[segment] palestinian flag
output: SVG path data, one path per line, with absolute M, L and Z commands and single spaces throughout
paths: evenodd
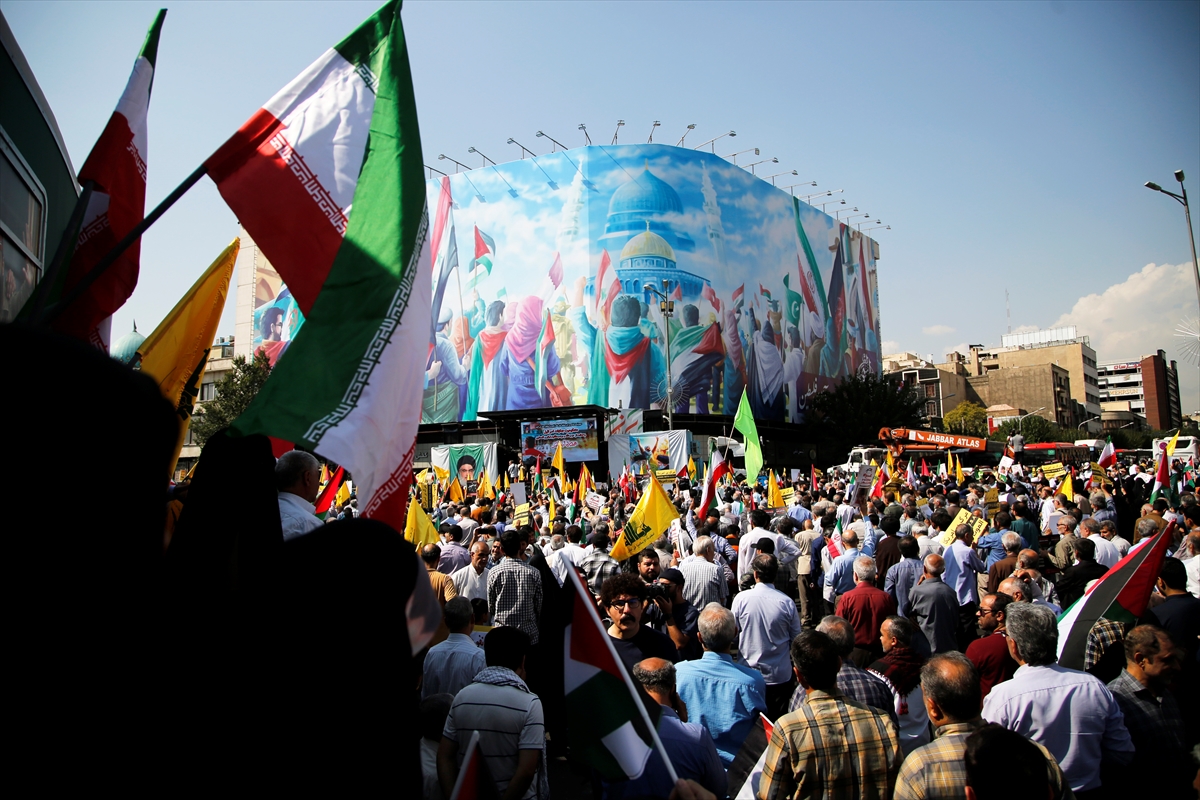
M 710 453 L 710 467 L 707 479 L 705 483 L 698 511 L 700 516 L 706 514 L 714 503 L 717 493 L 717 486 L 722 477 L 731 473 L 732 469 L 729 461 L 726 452 L 714 447 Z
M 1160 452 L 1155 474 L 1154 485 L 1148 502 L 1153 503 L 1161 496 L 1171 502 L 1174 494 L 1170 473 L 1168 467 L 1169 455 L 1168 448 L 1164 448 Z
M 83 279 L 144 217 L 148 152 L 147 118 L 160 34 L 167 11 L 161 8 L 152 23 L 127 84 L 111 116 L 78 175 L 80 186 L 91 180 L 95 185 L 86 207 L 69 266 L 59 274 L 55 285 L 47 287 L 47 305 L 54 303 Z M 52 328 L 107 351 L 112 314 L 121 307 L 133 292 L 138 280 L 140 260 L 140 239 L 135 241 L 82 295 L 52 321 Z
M 572 615 L 564 635 L 564 689 L 567 712 L 568 739 L 571 757 L 598 771 L 604 780 L 612 781 L 637 778 L 642 774 L 654 748 L 663 751 L 656 732 L 658 705 L 650 701 L 653 708 L 648 710 L 617 654 L 597 613 L 596 607 L 577 570 L 567 569 L 568 580 L 563 587 L 571 590 Z
M 474 287 L 480 282 L 491 274 L 494 265 L 495 249 L 494 239 L 474 226 L 474 233 L 475 253 L 474 260 L 474 266 L 468 277 L 468 288 Z
M 736 800 L 755 800 L 765 763 L 766 750 L 773 731 L 773 724 L 761 711 L 757 724 L 753 725 L 728 770 L 728 795 Z
M 224 199 L 288 285 L 306 321 L 235 428 L 240 434 L 261 433 L 294 442 L 348 468 L 361 489 L 364 515 L 403 529 L 423 390 L 421 375 L 429 351 L 431 276 L 425 190 L 419 132 L 399 0 L 392 0 L 278 93 L 205 163 Z
M 325 520 L 341 485 L 343 480 L 345 471 L 340 465 L 331 478 L 326 484 L 318 496 L 315 505 L 315 515 L 320 519 Z
M 715 322 L 706 327 L 699 325 L 682 328 L 672 334 L 671 349 L 671 368 L 673 384 L 672 395 L 688 399 L 696 393 L 693 387 L 704 386 L 715 366 L 724 360 L 726 353 L 719 325 Z
M 1099 578 L 1085 594 L 1058 617 L 1058 663 L 1065 667 L 1080 670 L 1084 669 L 1084 656 L 1088 634 L 1098 619 L 1102 618 L 1132 624 L 1145 613 L 1150 596 L 1172 538 L 1175 523 L 1171 522 L 1164 531 L 1135 545 L 1126 556 Z
M 499 800 L 500 796 L 497 786 L 488 769 L 486 759 L 479 744 L 480 736 L 479 731 L 473 731 L 463 758 L 461 766 L 449 800 Z
M 1115 450 L 1110 436 L 1107 440 L 1106 444 L 1101 453 L 1097 462 L 1098 464 L 1106 469 L 1115 465 L 1116 461 L 1115 454 Z

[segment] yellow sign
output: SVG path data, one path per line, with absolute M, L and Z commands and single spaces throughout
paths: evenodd
M 1046 478 L 1053 479 L 1059 478 L 1068 471 L 1062 462 L 1049 462 L 1041 468 Z
M 673 481 L 677 479 L 677 474 L 674 470 L 667 468 L 669 469 L 660 469 L 655 471 L 655 476 L 660 480 L 664 480 Z
M 989 521 L 999 512 L 999 488 L 993 487 L 986 492 L 985 497 L 985 503 L 987 507 L 987 514 Z
M 988 526 L 987 520 L 974 517 L 967 509 L 961 509 L 947 530 L 943 532 L 940 541 L 945 547 L 954 543 L 956 537 L 955 533 L 960 525 L 970 525 L 973 530 L 972 544 L 987 532 Z
M 789 487 L 781 490 L 781 495 L 785 504 L 789 506 L 791 505 L 795 494 L 795 488 Z
M 514 524 L 519 526 L 523 525 L 527 525 L 531 523 L 530 503 L 525 503 L 515 507 L 514 512 Z

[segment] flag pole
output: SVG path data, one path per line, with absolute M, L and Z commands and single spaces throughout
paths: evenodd
M 77 241 L 86 209 L 95 188 L 94 180 L 86 180 L 84 184 L 46 272 L 36 289 L 29 303 L 31 320 L 36 322 L 44 307 L 47 297 L 53 286 L 69 251 L 73 251 L 72 244 Z
M 673 785 L 678 782 L 679 778 L 643 703 L 628 671 L 623 668 L 623 662 L 617 653 L 609 635 L 600 618 L 594 603 L 590 602 L 590 591 L 585 592 L 576 566 L 567 570 L 575 590 L 584 601 L 584 605 L 588 610 L 588 617 L 598 629 L 601 636 L 629 691 L 643 722 L 646 726 L 661 757 Z
M 48 322 L 55 319 L 72 304 L 87 292 L 93 283 L 153 224 L 176 202 L 207 173 L 207 164 L 202 164 L 193 172 L 131 230 L 69 291 L 56 303 L 45 310 L 41 317 L 30 321 L 37 322 Z

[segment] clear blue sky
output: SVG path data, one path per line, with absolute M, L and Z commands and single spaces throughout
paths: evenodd
M 1090 336 L 1101 360 L 1135 358 L 1159 348 L 1179 358 L 1174 328 L 1184 316 L 1200 317 L 1181 206 L 1142 187 L 1147 179 L 1175 189 L 1172 170 L 1183 168 L 1194 196 L 1200 199 L 1200 3 L 748 3 L 409 3 L 404 10 L 427 164 L 443 152 L 469 164 L 473 145 L 499 162 L 519 157 L 510 135 L 534 147 L 538 128 L 573 147 L 584 143 L 576 125 L 586 123 L 594 139 L 608 141 L 620 117 L 622 142 L 645 141 L 654 119 L 663 121 L 655 140 L 673 143 L 691 122 L 690 145 L 735 128 L 729 152 L 754 146 L 827 189 L 844 188 L 847 201 L 893 227 L 881 231 L 880 294 L 884 347 L 941 356 L 968 343 L 997 344 L 1006 327 L 1004 290 L 1010 290 L 1013 329 L 1075 322 Z M 163 32 L 150 114 L 149 205 L 164 196 L 269 97 L 376 8 L 377 2 L 172 2 Z M 58 118 L 77 169 L 111 112 L 158 3 L 5 2 L 2 9 Z M 134 320 L 148 333 L 236 231 L 235 220 L 206 179 L 146 234 L 139 289 L 114 320 L 117 336 Z M 1200 368 L 1180 362 L 1185 412 L 1200 409 Z M 233 303 L 228 304 L 222 333 L 233 333 Z

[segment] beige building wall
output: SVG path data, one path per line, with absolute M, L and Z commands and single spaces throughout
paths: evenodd
M 1091 347 L 1081 341 L 1024 348 L 1006 348 L 990 351 L 975 350 L 970 366 L 977 375 L 1017 368 L 1051 364 L 1066 369 L 1070 379 L 1070 398 L 1083 405 L 1089 416 L 1100 418 L 1101 412 L 1096 353 Z M 1009 399 L 1001 398 L 995 401 L 1018 405 Z
M 993 405 L 1006 404 L 1026 413 L 1035 412 L 1039 416 L 1063 426 L 1073 426 L 1079 421 L 1074 418 L 1071 401 L 1071 376 L 1066 368 L 1050 363 L 1042 363 L 1024 366 L 1011 366 L 989 370 L 983 375 L 970 376 L 966 379 L 985 407 Z

